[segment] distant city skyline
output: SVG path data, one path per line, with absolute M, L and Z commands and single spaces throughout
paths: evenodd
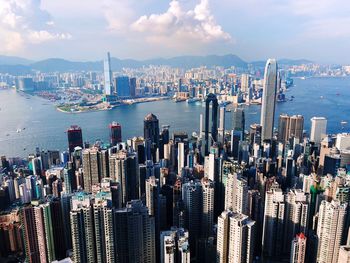
M 60 57 L 71 60 L 95 60 L 103 58 L 108 50 L 114 57 L 144 59 L 163 57 L 173 57 L 182 55 L 235 54 L 247 61 L 264 60 L 268 57 L 299 59 L 303 58 L 322 63 L 350 63 L 350 56 L 346 49 L 350 42 L 348 25 L 350 21 L 348 14 L 350 10 L 350 2 L 343 0 L 330 1 L 324 0 L 294 0 L 282 1 L 268 0 L 264 1 L 250 0 L 245 2 L 224 0 L 217 2 L 210 0 L 175 0 L 169 1 L 151 0 L 143 1 L 127 0 L 113 1 L 109 0 L 67 1 L 29 0 L 24 2 L 17 0 L 0 0 L 0 36 L 5 42 L 0 48 L 0 55 L 16 56 L 37 60 L 53 57 Z

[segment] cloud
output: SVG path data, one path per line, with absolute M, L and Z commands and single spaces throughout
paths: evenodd
M 131 7 L 134 3 L 134 1 L 130 0 L 117 0 L 119 1 L 111 0 L 104 0 L 103 5 L 104 15 L 107 21 L 108 25 L 108 30 L 110 30 L 116 32 L 121 32 L 127 30 L 127 29 L 129 25 L 132 21 L 132 17 L 134 16 L 134 12 L 132 7 Z
M 69 34 L 59 33 L 51 33 L 47 31 L 43 30 L 39 30 L 41 31 L 33 31 L 28 34 L 28 40 L 32 43 L 37 44 L 53 40 L 65 40 L 70 39 L 73 37 Z
M 175 0 L 172 0 L 167 11 L 160 14 L 152 14 L 148 16 L 144 15 L 138 18 L 130 27 L 133 31 L 145 34 L 146 40 L 153 43 L 162 43 L 166 44 L 177 43 L 184 41 L 195 40 L 204 43 L 209 43 L 215 41 L 228 41 L 232 40 L 231 35 L 223 30 L 221 26 L 216 22 L 214 17 L 211 13 L 208 0 L 201 0 L 192 10 L 184 10 L 179 1 Z
M 14 53 L 24 48 L 29 44 L 39 44 L 48 41 L 70 39 L 71 35 L 66 33 L 56 32 L 54 26 L 54 22 L 49 13 L 41 8 L 41 0 L 0 0 L 0 38 L 4 40 L 5 44 L 0 46 L 0 52 L 10 53 Z

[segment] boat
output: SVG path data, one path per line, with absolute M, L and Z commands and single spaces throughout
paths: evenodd
M 341 121 L 341 125 L 345 125 L 349 123 L 346 121 Z
M 186 101 L 186 99 L 182 98 L 175 98 L 175 100 L 174 100 L 176 103 Z
M 185 101 L 188 103 L 195 103 L 200 101 L 200 99 L 198 98 L 190 98 Z
M 226 109 L 226 112 L 231 112 L 231 109 Z
M 22 132 L 20 131 L 22 130 L 18 128 L 16 131 L 18 133 Z

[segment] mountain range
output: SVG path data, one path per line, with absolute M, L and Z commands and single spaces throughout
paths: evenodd
M 252 64 L 258 67 L 264 67 L 266 61 L 262 61 L 246 62 L 236 55 L 228 54 L 229 55 L 187 56 L 181 56 L 170 58 L 160 58 L 144 60 L 125 59 L 111 58 L 111 66 L 113 71 L 118 71 L 124 68 L 136 68 L 151 65 L 167 65 L 173 67 L 185 68 L 185 69 L 203 66 L 211 67 L 216 66 L 220 66 L 227 68 L 234 66 L 240 68 L 247 68 L 248 64 Z M 39 61 L 32 61 L 24 58 L 7 56 L 0 56 L 0 72 L 18 75 L 28 74 L 35 70 L 43 72 L 63 72 L 86 71 L 103 71 L 103 65 L 102 61 L 91 61 L 83 62 L 71 61 L 59 58 L 51 58 Z M 303 59 L 296 60 L 286 59 L 282 59 L 278 61 L 280 65 L 298 65 L 300 64 L 311 63 L 311 61 Z

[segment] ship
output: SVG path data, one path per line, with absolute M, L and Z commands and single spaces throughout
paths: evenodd
M 191 103 L 195 103 L 200 101 L 200 99 L 198 98 L 190 98 L 185 101 L 190 104 Z
M 186 101 L 186 99 L 184 98 L 175 98 L 174 100 L 176 103 Z

